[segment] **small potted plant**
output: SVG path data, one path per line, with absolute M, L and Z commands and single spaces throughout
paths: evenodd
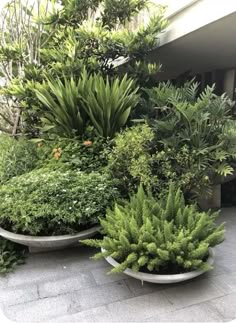
M 129 201 L 115 205 L 113 210 L 108 210 L 105 218 L 100 220 L 104 235 L 103 240 L 98 240 L 92 239 L 83 241 L 84 244 L 101 248 L 101 251 L 94 256 L 95 260 L 103 257 L 114 267 L 110 272 L 123 272 L 128 275 L 140 280 L 156 283 L 174 283 L 190 279 L 199 275 L 211 269 L 213 264 L 213 252 L 212 247 L 220 243 L 224 240 L 224 223 L 216 227 L 215 220 L 219 213 L 199 212 L 195 205 L 185 205 L 185 203 L 182 192 L 171 184 L 167 196 L 158 202 L 149 192 L 147 195 L 141 185 L 136 195 L 131 196 Z
M 0 187 L 0 236 L 23 245 L 29 246 L 33 251 L 33 248 L 46 249 L 56 249 L 68 246 L 81 240 L 93 236 L 100 228 L 98 217 L 105 214 L 106 208 L 111 205 L 117 194 L 111 179 L 104 175 L 94 172 L 88 174 L 80 171 L 73 171 L 59 167 L 56 169 L 50 167 L 37 169 L 25 174 L 13 178 Z

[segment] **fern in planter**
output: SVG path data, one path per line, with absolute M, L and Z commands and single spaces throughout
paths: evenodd
M 150 193 L 146 194 L 140 185 L 137 194 L 130 197 L 130 201 L 127 201 L 122 204 L 116 204 L 114 210 L 108 210 L 106 218 L 101 220 L 104 236 L 103 240 L 96 240 L 92 239 L 82 242 L 88 245 L 106 250 L 98 253 L 94 257 L 95 259 L 110 256 L 121 264 L 115 268 L 110 272 L 121 272 L 128 268 L 136 272 L 140 271 L 163 274 L 175 274 L 183 272 L 187 272 L 198 269 L 205 270 L 211 269 L 211 267 L 206 261 L 208 257 L 209 247 L 213 247 L 224 240 L 224 223 L 217 227 L 214 222 L 219 213 L 199 212 L 195 205 L 185 205 L 185 203 L 182 192 L 171 184 L 169 189 L 169 193 L 164 200 L 156 201 Z

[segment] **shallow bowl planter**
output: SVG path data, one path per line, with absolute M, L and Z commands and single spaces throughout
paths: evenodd
M 203 270 L 197 270 L 185 273 L 169 275 L 162 275 L 147 273 L 139 272 L 135 272 L 130 269 L 126 269 L 123 273 L 134 278 L 142 281 L 143 282 L 148 282 L 152 283 L 165 284 L 176 283 L 192 279 L 204 273 L 206 272 Z M 209 265 L 213 265 L 214 261 L 214 252 L 212 248 L 209 248 L 209 256 L 207 262 Z M 113 258 L 109 256 L 105 258 L 107 262 L 113 266 L 113 267 L 117 267 L 119 264 L 116 260 L 113 259 Z M 106 250 L 102 249 L 102 253 Z
M 100 229 L 100 224 L 93 227 L 75 234 L 48 236 L 37 236 L 25 235 L 13 233 L 2 228 L 0 228 L 0 236 L 4 238 L 19 244 L 27 246 L 31 249 L 39 249 L 40 251 L 44 249 L 46 250 L 55 249 L 62 249 L 74 244 L 80 241 L 91 237 L 95 235 Z

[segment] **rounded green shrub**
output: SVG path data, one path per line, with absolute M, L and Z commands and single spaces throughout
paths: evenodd
M 122 204 L 116 204 L 114 209 L 108 211 L 105 219 L 101 220 L 104 236 L 103 240 L 87 240 L 83 242 L 88 245 L 102 248 L 106 251 L 99 252 L 95 257 L 96 258 L 111 256 L 121 264 L 116 268 L 112 269 L 112 272 L 121 272 L 128 268 L 134 271 L 148 272 L 162 274 L 175 274 L 192 271 L 198 269 L 207 270 L 211 269 L 210 265 L 206 262 L 209 254 L 209 247 L 213 247 L 223 241 L 224 237 L 224 224 L 216 226 L 215 220 L 219 213 L 199 212 L 195 205 L 186 205 L 180 189 L 175 190 L 174 185 L 170 185 L 169 192 L 166 197 L 159 201 L 155 200 L 151 194 L 146 194 L 141 185 L 136 195 L 131 196 L 130 201 L 126 201 Z
M 37 153 L 37 148 L 35 144 L 23 138 L 15 139 L 7 135 L 0 135 L 0 183 L 5 182 L 11 178 L 25 173 L 30 171 L 35 168 L 38 160 Z
M 66 170 L 63 173 L 61 169 L 56 170 L 42 168 L 9 180 L 6 184 L 0 187 L 0 226 L 13 232 L 34 235 L 53 235 L 74 233 L 98 223 L 98 217 L 104 215 L 107 207 L 112 205 L 113 200 L 117 195 L 113 181 L 104 175 L 93 172 L 87 174 L 82 172 Z

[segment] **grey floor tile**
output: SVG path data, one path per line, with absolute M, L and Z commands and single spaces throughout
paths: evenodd
M 50 281 L 39 283 L 39 295 L 41 298 L 55 296 L 62 294 L 71 292 L 76 291 L 81 289 L 85 289 L 89 287 L 96 286 L 96 283 L 92 275 L 89 271 L 85 272 L 79 272 L 75 274 L 72 276 L 61 278 L 54 277 L 54 279 Z
M 68 315 L 48 321 L 47 323 L 68 323 L 78 322 L 82 323 L 99 322 L 109 323 L 113 322 L 113 318 L 106 306 L 102 306 L 95 308 L 91 309 L 77 313 L 76 314 Z
M 232 294 L 223 296 L 209 302 L 209 304 L 215 308 L 225 319 L 226 321 L 228 320 L 232 320 L 236 319 L 236 293 L 234 293 Z
M 131 278 L 126 279 L 125 282 L 126 284 L 135 296 L 139 296 L 147 294 L 161 290 L 165 288 L 165 285 L 158 284 L 154 284 L 145 282 L 142 283 L 141 281 L 130 277 Z
M 114 302 L 129 298 L 133 296 L 131 292 L 122 280 L 118 282 L 109 283 L 107 284 L 98 286 L 85 289 L 72 293 L 72 299 L 76 300 L 79 299 L 79 303 L 81 307 L 81 310 L 85 310 L 104 305 Z
M 198 280 L 191 281 L 185 284 L 181 284 L 181 283 L 177 285 L 163 290 L 163 292 L 172 304 L 173 304 L 178 308 L 182 308 L 191 305 L 199 303 L 219 297 L 225 294 L 219 289 L 212 283 L 211 283 L 209 279 L 196 279 Z
M 227 274 L 218 275 L 216 276 L 210 277 L 211 280 L 217 287 L 218 288 L 224 292 L 225 294 L 236 293 L 236 272 L 235 274 L 231 273 L 227 273 Z
M 167 299 L 162 293 L 161 291 L 149 294 L 125 300 L 124 300 L 110 304 L 107 306 L 112 316 L 114 322 L 141 322 L 153 315 L 157 315 L 161 313 L 166 313 L 174 309 L 174 307 Z
M 31 323 L 36 322 L 40 322 L 45 321 L 65 315 L 69 313 L 74 313 L 72 308 L 76 305 L 73 303 L 70 295 L 63 295 L 57 297 L 41 299 L 36 301 L 29 302 L 22 304 L 11 306 L 4 308 L 5 315 L 10 319 L 14 321 L 23 323 L 24 322 L 29 322 Z M 77 303 L 77 309 L 79 306 Z
M 223 322 L 223 318 L 221 314 L 216 311 L 209 305 L 205 303 L 202 304 L 194 305 L 186 308 L 167 313 L 164 313 L 159 315 L 155 317 L 152 317 L 144 321 L 147 322 Z
M 0 304 L 6 306 L 19 304 L 31 301 L 38 299 L 38 295 L 37 286 L 35 285 L 29 285 L 27 286 L 22 286 L 21 288 L 17 287 L 15 288 L 13 287 L 3 289 L 5 290 L 0 290 Z
M 101 285 L 112 282 L 127 279 L 127 276 L 123 274 L 108 274 L 108 273 L 112 268 L 112 267 L 108 265 L 107 267 L 94 269 L 91 270 L 93 276 L 95 280 L 98 285 Z

